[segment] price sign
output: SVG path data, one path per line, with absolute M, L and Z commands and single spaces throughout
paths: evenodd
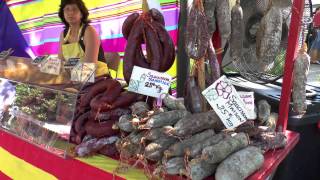
M 172 77 L 165 73 L 161 73 L 153 70 L 143 68 L 136 66 L 134 66 L 129 84 L 128 91 L 129 91 L 141 94 L 158 98 L 163 94 L 167 94 L 169 90 L 171 83 Z
M 257 118 L 257 115 L 254 109 L 255 108 L 254 103 L 254 92 L 246 92 L 240 91 L 237 93 L 241 96 L 240 97 L 243 101 L 247 110 L 249 115 L 248 114 L 248 119 L 253 120 Z
M 34 65 L 39 64 L 45 61 L 49 56 L 47 55 L 43 55 L 45 56 L 38 56 L 34 59 L 32 60 L 32 64 L 36 64 Z
M 96 64 L 94 63 L 78 63 L 71 71 L 71 79 L 72 81 L 87 82 L 94 82 L 95 71 L 96 69 Z
M 60 59 L 54 58 L 50 58 L 48 59 L 42 63 L 41 64 L 40 70 L 41 72 L 55 75 L 59 75 L 61 70 L 61 65 L 62 63 Z
M 65 62 L 64 67 L 64 68 L 69 69 L 74 67 L 80 62 L 80 58 L 70 58 Z
M 11 48 L 5 51 L 1 51 L 0 54 L 0 60 L 4 60 L 13 53 L 14 50 Z
M 212 107 L 220 118 L 227 129 L 232 129 L 236 127 L 245 122 L 248 118 L 249 114 L 246 108 L 244 103 L 229 80 L 224 76 L 220 78 L 205 90 L 202 93 Z

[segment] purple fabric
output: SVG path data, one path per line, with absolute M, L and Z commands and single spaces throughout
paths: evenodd
M 15 20 L 6 4 L 5 0 L 0 0 L 0 52 L 7 49 L 12 48 L 14 51 L 12 55 L 14 56 L 25 57 L 30 57 L 26 51 L 29 47 L 22 34 Z

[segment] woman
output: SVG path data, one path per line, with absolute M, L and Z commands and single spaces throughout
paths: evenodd
M 67 60 L 70 58 L 80 58 L 81 62 L 93 63 L 97 63 L 96 76 L 100 76 L 102 75 L 109 74 L 108 68 L 105 62 L 104 53 L 102 47 L 101 47 L 99 38 L 94 28 L 89 25 L 88 15 L 89 15 L 87 8 L 82 0 L 62 0 L 60 5 L 59 14 L 60 19 L 64 23 L 65 27 L 64 31 L 60 35 L 60 41 L 59 39 L 60 46 L 59 53 L 58 57 L 63 60 Z

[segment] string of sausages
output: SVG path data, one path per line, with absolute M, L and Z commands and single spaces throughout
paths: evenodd
M 163 72 L 169 70 L 173 63 L 175 58 L 175 47 L 173 41 L 168 33 L 165 28 L 165 23 L 163 15 L 157 9 L 152 9 L 147 12 L 141 14 L 137 13 L 130 14 L 124 22 L 122 27 L 122 31 L 125 39 L 127 39 L 127 44 L 125 50 L 124 60 L 123 67 L 124 77 L 127 83 L 129 82 L 132 72 L 133 66 L 139 66 L 144 68 L 151 69 L 156 71 Z M 144 54 L 141 45 L 146 44 L 146 57 Z

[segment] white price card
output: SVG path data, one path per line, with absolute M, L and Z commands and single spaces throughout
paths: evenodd
M 255 111 L 254 96 L 254 92 L 250 92 L 238 91 L 238 95 L 239 94 L 241 99 L 242 99 L 249 114 L 248 119 L 253 120 L 257 118 L 257 115 Z
M 41 72 L 49 74 L 58 75 L 59 75 L 61 71 L 61 67 L 62 63 L 60 59 L 54 58 L 49 58 L 46 60 L 42 62 L 44 63 L 41 63 L 40 70 Z
M 165 73 L 161 73 L 156 71 L 136 66 L 134 66 L 129 84 L 128 91 L 129 91 L 141 94 L 158 98 L 160 98 L 162 94 L 167 94 L 171 85 L 172 77 Z
M 9 49 L 5 51 L 1 51 L 0 54 L 0 60 L 4 60 L 14 52 L 15 51 L 11 48 L 9 48 Z
M 64 64 L 64 68 L 67 69 L 71 69 L 75 67 L 80 61 L 80 58 L 69 58 Z
M 246 108 L 244 103 L 240 97 L 236 90 L 229 80 L 224 76 L 222 76 L 210 86 L 202 92 L 202 93 L 217 114 L 220 118 L 227 129 L 232 129 L 236 127 L 245 122 L 248 118 L 249 114 Z
M 77 63 L 75 67 L 71 69 L 71 79 L 72 81 L 87 82 L 94 82 L 95 72 L 96 68 L 96 64 L 94 63 Z

